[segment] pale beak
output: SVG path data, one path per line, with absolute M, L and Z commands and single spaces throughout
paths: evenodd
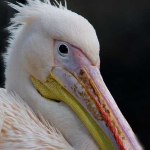
M 121 113 L 113 98 L 107 88 L 101 76 L 99 69 L 96 67 L 80 67 L 72 72 L 72 74 L 65 70 L 57 67 L 52 70 L 52 74 L 53 74 L 57 82 L 58 82 L 78 100 L 78 101 L 86 110 L 92 117 L 94 120 L 98 125 L 105 133 L 115 148 L 116 150 L 116 143 L 120 150 L 127 149 L 131 149 L 135 150 L 141 149 L 133 132 L 129 125 Z M 99 139 L 94 138 L 98 143 Z M 105 128 L 108 128 L 110 132 L 106 131 L 107 129 Z M 111 137 L 113 136 L 114 138 Z M 115 143 L 114 141 L 115 138 Z
M 62 101 L 69 105 L 82 121 L 89 131 L 97 143 L 101 150 L 107 150 L 115 149 L 126 150 L 138 150 L 142 149 L 139 144 L 132 130 L 125 119 L 121 113 L 114 100 L 104 83 L 99 71 L 98 67 L 91 66 L 93 67 L 79 67 L 74 70 L 69 72 L 68 70 L 61 67 L 54 67 L 51 71 L 51 73 L 46 82 L 42 82 L 35 79 L 33 77 L 31 78 L 34 86 L 41 94 L 43 96 L 49 99 L 57 100 Z

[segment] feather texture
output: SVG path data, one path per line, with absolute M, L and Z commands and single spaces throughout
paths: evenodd
M 40 117 L 37 117 L 28 105 L 16 94 L 9 93 L 2 89 L 0 89 L 0 123 L 1 127 L 0 138 L 0 149 L 7 150 L 28 150 L 46 150 L 44 149 L 51 150 L 74 150 L 64 138 L 62 134 L 55 128 L 51 125 L 40 115 L 37 115 Z

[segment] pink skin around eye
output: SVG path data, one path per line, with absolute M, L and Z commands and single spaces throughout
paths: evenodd
M 61 59 L 61 56 L 59 59 L 59 55 L 57 52 L 54 58 L 55 62 L 55 65 L 60 66 L 60 65 L 63 66 L 68 69 L 71 70 L 74 68 L 84 66 L 90 66 L 88 65 L 92 66 L 91 62 L 87 56 L 85 56 L 87 55 L 83 53 L 82 50 L 66 42 L 60 41 L 55 40 L 54 44 L 55 50 L 57 49 L 60 44 L 64 44 L 68 46 L 69 48 L 68 55 L 65 56 L 66 58 Z M 99 68 L 100 61 L 99 59 L 95 67 Z

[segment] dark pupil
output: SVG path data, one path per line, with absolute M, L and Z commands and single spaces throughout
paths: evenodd
M 65 45 L 60 45 L 59 50 L 61 53 L 67 54 L 68 52 L 68 47 Z

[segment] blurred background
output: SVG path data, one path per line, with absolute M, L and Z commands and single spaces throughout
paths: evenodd
M 145 150 L 150 150 L 150 58 L 149 60 L 150 54 L 150 1 L 148 0 L 105 0 L 67 0 L 68 9 L 74 11 L 88 19 L 91 24 L 93 25 L 96 30 L 101 46 L 100 59 L 101 57 L 101 72 L 103 76 L 105 82 L 116 101 L 123 114 L 131 126 Z M 1 54 L 6 51 L 7 44 L 7 40 L 9 35 L 5 29 L 9 24 L 10 18 L 14 15 L 15 11 L 7 5 L 5 1 L 1 0 L 0 3 L 0 87 L 4 87 L 4 65 L 3 60 Z M 26 3 L 26 0 L 16 0 L 22 3 Z M 13 3 L 17 2 L 15 0 L 6 0 Z

